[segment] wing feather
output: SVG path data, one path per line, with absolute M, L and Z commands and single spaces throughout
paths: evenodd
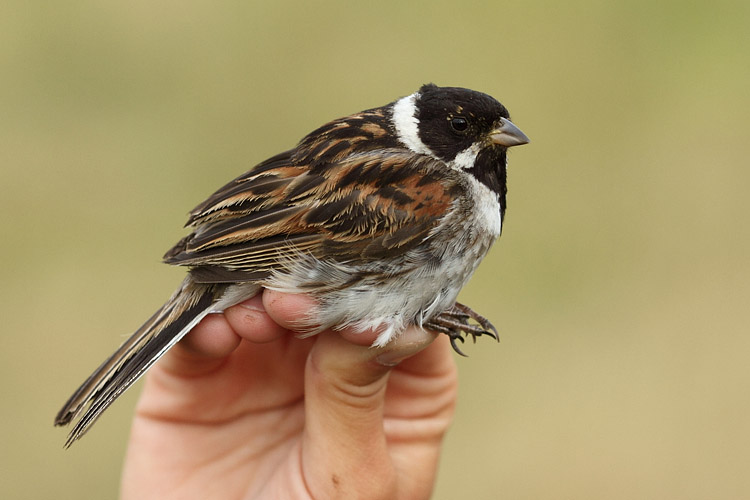
M 415 155 L 402 147 L 352 154 L 323 163 L 317 155 L 315 168 L 296 163 L 296 156 L 288 152 L 271 159 L 223 187 L 192 212 L 189 223 L 195 230 L 165 254 L 165 261 L 172 264 L 190 266 L 193 278 L 199 282 L 256 281 L 268 276 L 273 269 L 303 252 L 314 257 L 345 261 L 368 262 L 388 256 L 398 256 L 421 244 L 453 207 L 456 191 L 464 188 L 459 177 L 443 163 L 426 156 Z

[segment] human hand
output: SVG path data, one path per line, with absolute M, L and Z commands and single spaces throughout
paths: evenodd
M 457 373 L 448 339 L 412 326 L 385 348 L 370 348 L 377 333 L 327 332 L 302 340 L 292 334 L 294 320 L 315 304 L 310 297 L 268 291 L 222 313 L 208 316 L 149 372 L 134 418 L 120 492 L 123 499 L 188 498 L 413 499 L 428 498 L 433 488 L 442 439 L 451 421 L 457 393 Z

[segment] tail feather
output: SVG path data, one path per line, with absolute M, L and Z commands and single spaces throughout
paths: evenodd
M 71 431 L 65 445 L 67 447 L 80 438 L 105 410 L 126 390 L 131 386 L 165 353 L 192 329 L 201 319 L 214 310 L 214 306 L 225 290 L 226 286 L 195 284 L 189 276 L 182 285 L 169 300 L 103 363 L 94 372 L 65 403 L 55 418 L 55 425 L 64 425 L 81 416 Z
M 134 346 L 138 345 L 143 339 L 146 334 L 152 331 L 155 322 L 169 303 L 167 303 L 150 318 L 109 357 L 93 372 L 69 398 L 55 417 L 55 426 L 61 426 L 67 424 L 78 416 L 85 405 L 108 379 L 107 375 L 115 372 L 129 357 L 134 350 Z

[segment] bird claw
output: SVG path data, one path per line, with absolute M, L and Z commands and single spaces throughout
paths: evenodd
M 490 336 L 499 342 L 499 336 L 496 329 L 491 322 L 468 307 L 457 302 L 452 308 L 445 311 L 436 317 L 425 323 L 424 326 L 435 331 L 448 335 L 452 347 L 457 354 L 465 357 L 467 356 L 458 346 L 456 341 L 465 342 L 465 336 L 471 335 L 473 342 L 476 343 L 476 338 L 485 335 Z M 473 324 L 468 320 L 473 320 L 478 324 Z

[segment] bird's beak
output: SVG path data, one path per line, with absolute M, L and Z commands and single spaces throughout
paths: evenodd
M 493 144 L 501 145 L 505 147 L 509 147 L 526 144 L 530 142 L 529 138 L 514 124 L 509 120 L 505 118 L 501 118 L 499 127 L 493 130 L 490 134 L 490 139 Z

